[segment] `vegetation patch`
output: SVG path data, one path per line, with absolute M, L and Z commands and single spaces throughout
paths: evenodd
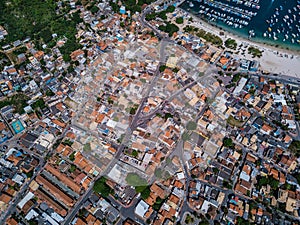
M 129 113 L 132 115 L 135 115 L 138 108 L 138 106 L 136 103 L 134 106 L 129 109 Z
M 186 132 L 185 131 L 182 135 L 182 139 L 183 141 L 187 141 L 190 140 L 190 135 Z
M 160 197 L 157 197 L 156 201 L 153 206 L 152 206 L 154 210 L 158 211 L 161 207 L 165 199 L 161 199 Z
M 32 104 L 32 108 L 34 109 L 38 109 L 38 108 L 42 109 L 46 107 L 44 100 L 41 98 L 37 100 L 37 101 Z
M 252 46 L 248 48 L 248 54 L 250 54 L 254 57 L 252 58 L 256 57 L 260 58 L 262 55 L 262 51 L 261 51 L 258 49 Z
M 300 156 L 300 141 L 294 140 L 293 140 L 288 149 L 298 157 Z
M 189 130 L 195 130 L 197 127 L 197 123 L 192 121 L 189 121 L 186 126 L 186 129 Z
M 1 9 L 0 18 L 0 25 L 4 26 L 8 32 L 8 34 L 3 42 L 10 43 L 13 41 L 20 40 L 30 37 L 36 41 L 36 48 L 41 49 L 42 43 L 48 43 L 54 46 L 56 42 L 52 40 L 52 34 L 56 33 L 60 37 L 66 36 L 68 40 L 65 45 L 61 49 L 63 54 L 69 54 L 78 48 L 78 45 L 75 38 L 76 30 L 76 24 L 82 20 L 78 14 L 69 15 L 67 14 L 70 10 L 70 6 L 64 3 L 63 4 L 62 8 L 64 8 L 60 15 L 55 14 L 57 6 L 55 1 L 49 0 L 42 1 L 38 0 L 17 0 L 13 1 L 5 0 L 0 0 Z
M 226 147 L 230 148 L 234 148 L 235 145 L 234 144 L 231 138 L 224 138 L 223 141 L 223 146 Z
M 276 190 L 277 189 L 279 185 L 279 181 L 274 178 L 271 176 L 259 176 L 261 177 L 257 177 L 258 183 L 257 181 L 257 186 L 258 190 L 262 188 L 263 186 L 270 185 L 272 190 Z
M 151 192 L 150 187 L 151 186 L 139 186 L 135 187 L 136 192 L 141 194 L 141 197 L 145 200 L 149 197 Z
M 177 24 L 183 24 L 184 20 L 183 17 L 177 17 L 175 21 Z
M 86 143 L 83 147 L 83 150 L 86 151 L 91 151 L 91 147 L 90 143 Z
M 73 161 L 75 160 L 75 151 L 71 153 L 69 157 L 70 160 Z
M 234 49 L 234 51 L 237 47 L 237 42 L 233 39 L 229 38 L 225 41 L 224 45 L 225 43 L 225 47 L 232 49 Z
M 236 119 L 232 116 L 230 115 L 227 120 L 227 123 L 232 126 L 237 127 L 239 128 L 243 126 L 244 122 L 242 122 Z
M 191 26 L 186 26 L 184 29 L 184 31 L 195 35 L 201 38 L 202 38 L 208 42 L 209 42 L 219 47 L 222 47 L 223 43 L 222 39 L 218 36 L 211 33 L 204 31 L 206 30 L 201 29 Z
M 28 105 L 27 102 L 30 98 L 23 94 L 19 93 L 5 99 L 6 100 L 0 101 L 0 108 L 10 105 L 14 107 L 16 113 L 22 114 L 26 111 L 24 111 L 24 107 L 26 107 Z
M 94 192 L 99 193 L 104 197 L 108 197 L 110 195 L 108 194 L 113 194 L 113 189 L 110 188 L 106 183 L 107 179 L 104 177 L 102 177 L 96 181 L 93 187 Z
M 170 37 L 175 33 L 179 31 L 179 27 L 176 25 L 172 23 L 166 22 L 166 23 L 165 27 L 164 25 L 159 26 L 158 29 L 167 33 L 168 33 L 168 34 Z
M 145 186 L 147 185 L 147 181 L 139 176 L 138 174 L 134 173 L 128 173 L 128 174 L 125 179 L 128 185 L 136 187 L 139 186 Z

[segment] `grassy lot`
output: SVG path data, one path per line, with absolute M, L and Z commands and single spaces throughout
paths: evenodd
M 1 101 L 0 102 L 0 108 L 10 105 L 14 106 L 15 110 L 15 112 L 20 113 L 18 114 L 23 114 L 24 112 L 24 107 L 26 107 L 28 105 L 27 102 L 30 98 L 27 96 L 23 94 L 18 93 L 10 97 L 7 97 L 5 100 Z
M 147 186 L 147 181 L 139 176 L 138 174 L 134 173 L 129 173 L 126 178 L 126 181 L 128 185 L 137 187 L 138 186 Z
M 233 116 L 229 116 L 228 120 L 227 118 L 227 123 L 232 126 L 237 127 L 242 127 L 244 123 L 244 122 L 239 121 L 234 118 Z

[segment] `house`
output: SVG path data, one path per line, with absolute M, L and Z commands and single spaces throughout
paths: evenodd
M 145 201 L 141 200 L 140 201 L 137 205 L 134 212 L 135 212 L 135 214 L 141 218 L 145 218 L 144 217 L 148 210 L 150 206 L 145 202 Z

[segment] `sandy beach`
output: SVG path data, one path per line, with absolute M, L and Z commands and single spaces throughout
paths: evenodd
M 265 44 L 252 41 L 244 38 L 232 33 L 223 30 L 223 29 L 213 26 L 206 22 L 195 16 L 191 13 L 177 8 L 177 12 L 178 16 L 186 14 L 193 18 L 193 22 L 184 22 L 183 26 L 187 24 L 198 28 L 214 34 L 222 38 L 223 42 L 229 38 L 236 40 L 238 46 L 235 52 L 237 57 L 241 58 L 245 58 L 250 60 L 257 59 L 260 63 L 260 69 L 263 71 L 268 71 L 268 72 L 291 76 L 295 77 L 300 78 L 300 53 L 296 51 L 282 49 L 272 46 Z M 261 58 L 253 58 L 252 55 L 249 55 L 246 49 L 250 46 L 253 46 L 263 51 Z M 221 31 L 225 35 L 219 35 Z

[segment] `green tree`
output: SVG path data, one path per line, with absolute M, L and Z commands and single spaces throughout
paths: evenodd
M 139 151 L 133 150 L 131 155 L 136 158 L 138 156 L 138 152 Z
M 224 138 L 223 141 L 223 146 L 226 147 L 230 148 L 234 148 L 235 145 L 234 144 L 232 139 L 230 138 Z
M 75 160 L 75 151 L 71 153 L 69 157 L 70 160 L 73 161 Z
M 99 193 L 104 197 L 109 197 L 107 196 L 110 196 L 108 195 L 113 193 L 113 190 L 107 185 L 106 181 L 107 181 L 105 177 L 102 177 L 98 179 L 95 183 L 93 187 L 94 192 Z
M 51 41 L 52 39 L 52 35 L 51 31 L 49 27 L 46 28 L 42 30 L 41 31 L 39 34 L 45 43 L 47 43 Z
M 183 17 L 177 17 L 175 22 L 178 24 L 183 24 L 184 20 Z
M 55 95 L 55 93 L 54 93 L 49 89 L 47 89 L 46 93 L 47 94 L 45 95 L 50 97 Z
M 99 10 L 99 8 L 98 7 L 94 5 L 90 10 L 92 14 L 96 14 Z
M 154 13 L 149 13 L 151 14 L 147 14 L 145 18 L 147 21 L 150 21 L 155 19 L 156 18 L 156 14 Z
M 288 149 L 298 157 L 300 156 L 300 141 L 294 140 L 293 140 L 290 145 Z
M 151 186 L 139 186 L 135 187 L 135 189 L 137 193 L 141 193 L 141 195 L 142 199 L 146 200 L 150 195 L 151 192 L 150 187 Z
M 169 6 L 166 10 L 167 13 L 173 13 L 175 10 L 175 6 L 171 5 L 172 6 Z
M 42 109 L 46 107 L 44 100 L 41 98 L 40 97 L 37 101 L 32 104 L 32 108 L 35 109 L 39 108 Z
M 237 42 L 233 39 L 229 38 L 225 41 L 224 45 L 225 43 L 225 47 L 232 49 L 236 49 L 237 45 Z

